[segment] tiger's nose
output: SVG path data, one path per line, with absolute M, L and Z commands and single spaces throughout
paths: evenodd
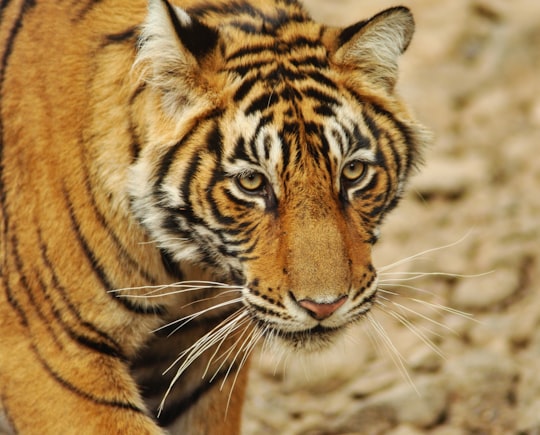
M 310 315 L 312 317 L 317 320 L 323 320 L 329 317 L 340 307 L 345 303 L 347 299 L 346 295 L 340 297 L 332 302 L 328 302 L 320 303 L 310 299 L 304 299 L 297 301 L 298 305 L 304 308 Z

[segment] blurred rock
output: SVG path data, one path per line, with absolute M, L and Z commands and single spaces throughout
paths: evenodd
M 451 305 L 467 310 L 480 310 L 495 306 L 503 302 L 516 292 L 519 288 L 519 271 L 508 269 L 501 269 L 482 277 L 476 278 L 468 278 L 462 279 L 453 292 L 451 296 Z
M 460 357 L 449 361 L 445 370 L 448 375 L 448 385 L 451 396 L 448 418 L 449 422 L 459 427 L 466 428 L 471 432 L 498 433 L 510 433 L 516 422 L 516 413 L 512 403 L 518 374 L 518 369 L 509 356 L 478 350 L 473 350 L 467 352 Z
M 467 158 L 456 158 L 450 157 L 442 159 L 432 160 L 414 179 L 411 188 L 419 193 L 423 198 L 428 199 L 435 197 L 446 199 L 455 200 L 459 198 L 468 191 L 476 188 L 478 184 L 485 180 L 487 174 L 486 163 L 485 161 L 475 157 L 468 156 Z

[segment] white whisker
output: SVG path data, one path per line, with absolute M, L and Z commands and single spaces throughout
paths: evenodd
M 168 334 L 170 336 L 176 332 L 192 320 L 213 310 L 221 308 L 226 306 L 231 305 L 242 302 L 243 298 L 235 298 L 210 307 L 189 315 L 173 321 L 161 326 L 158 328 L 152 331 L 154 333 L 180 323 L 172 332 Z
M 209 379 L 211 383 L 216 377 L 227 362 L 229 358 L 232 354 L 237 348 L 238 344 L 242 339 L 246 333 L 248 333 L 249 328 L 245 328 L 241 331 L 240 335 L 230 347 L 230 348 L 220 355 L 216 360 L 222 360 L 221 364 L 218 367 L 215 371 L 214 375 Z M 231 369 L 230 366 L 224 377 L 224 381 Z M 224 387 L 222 383 L 220 390 Z M 250 320 L 246 319 L 245 324 Z M 238 327 L 235 331 L 236 332 L 238 331 Z M 234 359 L 233 362 L 234 364 Z
M 235 354 L 232 360 L 229 364 L 229 367 L 226 372 L 220 386 L 220 391 L 222 391 L 229 376 L 233 368 L 238 357 L 244 350 L 244 353 L 247 349 L 246 343 L 251 343 L 251 341 L 258 331 L 256 328 L 252 328 L 239 346 L 238 343 L 242 340 L 244 333 L 240 336 L 238 341 L 232 349 L 237 349 Z M 243 332 L 247 332 L 247 327 Z
M 254 329 L 252 334 L 250 334 L 248 344 L 243 343 L 242 346 L 244 354 L 240 362 L 235 374 L 230 390 L 227 401 L 225 413 L 225 417 L 227 416 L 230 403 L 235 386 L 239 375 L 244 366 L 255 347 L 264 333 L 264 331 L 260 329 Z M 222 388 L 225 381 L 229 373 L 228 372 L 222 384 Z M 236 355 L 231 365 L 232 367 L 236 359 Z
M 180 360 L 184 359 L 170 383 L 158 408 L 158 418 L 162 411 L 166 400 L 176 382 L 190 365 L 206 351 L 217 343 L 226 339 L 231 332 L 239 328 L 244 323 L 238 323 L 249 315 L 247 309 L 243 308 L 234 313 L 210 331 L 197 340 L 197 341 L 181 353 L 177 359 L 165 370 L 164 374 L 171 370 Z
M 435 294 L 431 291 L 414 286 L 403 284 L 391 283 L 393 284 L 386 284 L 382 283 L 384 284 L 379 284 L 379 291 L 384 292 L 391 294 L 397 295 L 398 296 L 402 296 L 402 295 L 398 293 L 383 289 L 382 287 L 399 288 L 403 288 L 413 290 L 417 292 L 429 295 L 433 295 Z
M 147 241 L 143 242 L 138 242 L 139 245 L 149 245 L 151 244 L 160 245 L 167 242 L 178 241 L 186 241 L 190 239 L 185 238 L 171 237 L 171 238 L 156 240 Z
M 408 307 L 404 305 L 387 298 L 380 296 L 380 298 L 385 300 L 391 303 L 401 309 L 409 312 L 416 316 L 428 321 L 433 324 L 447 330 L 453 334 L 458 335 L 458 332 L 452 328 L 427 316 Z
M 139 298 L 162 297 L 168 295 L 207 289 L 223 289 L 240 290 L 244 287 L 238 286 L 233 286 L 217 282 L 197 281 L 185 281 L 168 284 L 132 287 L 109 290 L 109 293 L 118 293 L 127 291 L 146 290 L 151 290 L 143 295 L 121 295 L 121 297 Z M 162 294 L 158 294 L 160 291 L 174 287 L 175 291 Z
M 217 299 L 225 295 L 233 293 L 237 293 L 237 292 L 242 290 L 240 289 L 236 289 L 234 290 L 221 291 L 217 294 L 204 298 L 199 298 L 192 301 L 181 306 L 180 308 L 183 309 L 190 307 L 196 304 L 206 302 Z
M 384 266 L 378 268 L 379 272 L 383 272 L 396 267 L 400 265 L 405 263 L 410 262 L 415 259 L 417 259 L 427 254 L 441 250 L 453 247 L 459 244 L 465 240 L 470 235 L 471 231 L 470 229 L 466 234 L 456 241 L 449 244 L 443 245 L 438 247 L 427 249 L 411 256 L 402 259 Z
M 249 317 L 244 319 L 239 323 L 235 329 L 230 331 L 223 339 L 219 344 L 215 350 L 210 358 L 202 377 L 205 378 L 209 370 L 211 364 L 215 361 L 216 363 L 221 360 L 222 361 L 215 371 L 214 375 L 211 377 L 209 382 L 212 382 L 219 373 L 236 347 L 236 345 L 241 338 L 246 332 L 247 328 L 242 329 L 240 336 L 231 347 L 216 358 L 216 356 L 224 342 L 229 338 L 230 334 L 232 339 L 236 333 L 238 333 L 240 327 L 251 321 Z
M 394 275 L 404 275 L 408 277 L 402 278 L 387 278 L 378 280 L 380 283 L 395 282 L 409 281 L 419 279 L 428 276 L 442 277 L 459 278 L 473 278 L 482 277 L 490 274 L 494 272 L 493 270 L 477 274 L 460 274 L 444 272 L 385 272 L 381 273 L 381 276 Z
M 398 321 L 406 327 L 415 335 L 421 340 L 434 352 L 442 358 L 446 360 L 446 357 L 439 347 L 428 337 L 415 325 L 403 315 L 394 311 L 389 310 L 383 302 L 377 301 L 379 305 L 385 308 L 384 313 L 392 317 Z
M 411 377 L 408 371 L 404 362 L 404 358 L 396 347 L 391 340 L 383 326 L 380 324 L 371 312 L 368 312 L 366 316 L 374 329 L 382 339 L 382 342 L 385 346 L 392 360 L 401 373 L 415 391 L 419 394 L 418 390 Z
M 483 323 L 476 319 L 475 319 L 473 314 L 469 313 L 456 309 L 440 304 L 430 302 L 421 300 L 416 298 L 408 298 L 411 300 L 420 304 L 432 307 L 461 317 L 475 322 L 480 324 Z

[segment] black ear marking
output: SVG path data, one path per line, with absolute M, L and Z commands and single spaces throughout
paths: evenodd
M 368 20 L 364 20 L 359 22 L 358 22 L 349 26 L 345 28 L 340 32 L 338 41 L 338 45 L 341 46 L 350 41 L 368 22 Z
M 204 57 L 216 48 L 219 39 L 217 30 L 210 28 L 191 16 L 189 22 L 182 23 L 177 14 L 173 6 L 166 0 L 161 0 L 166 8 L 172 24 L 177 35 L 182 44 L 192 53 L 195 58 L 199 59 Z

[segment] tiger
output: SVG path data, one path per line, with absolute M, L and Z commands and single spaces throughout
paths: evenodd
M 384 217 L 400 202 L 410 177 L 420 165 L 426 133 L 397 91 L 398 61 L 411 41 L 415 25 L 411 10 L 400 5 L 343 28 L 317 23 L 297 0 L 117 0 L 85 1 L 7 0 L 0 5 L 0 410 L 3 431 L 24 434 L 239 434 L 251 355 L 260 343 L 272 343 L 288 353 L 309 353 L 328 348 L 349 326 L 362 320 L 376 300 L 378 276 L 370 255 Z

